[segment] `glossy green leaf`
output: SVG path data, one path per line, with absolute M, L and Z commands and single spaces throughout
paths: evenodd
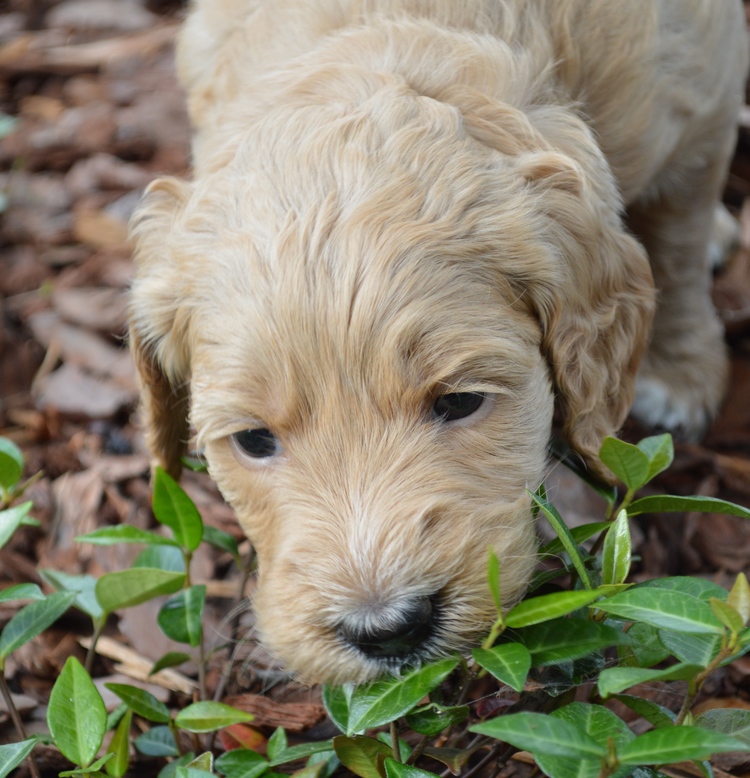
M 700 665 L 706 668 L 719 651 L 721 646 L 722 636 L 713 634 L 697 634 L 681 633 L 668 630 L 659 630 L 660 641 L 673 655 L 683 663 Z
M 158 773 L 157 778 L 176 778 L 178 769 L 187 765 L 194 757 L 194 752 L 188 752 L 188 753 L 178 756 L 170 762 L 165 765 Z
M 602 462 L 632 491 L 637 490 L 648 481 L 649 467 L 649 456 L 638 447 L 613 437 L 607 436 L 600 449 L 599 456 Z
M 647 456 L 649 463 L 648 471 L 646 479 L 646 483 L 650 482 L 655 476 L 669 468 L 673 462 L 674 456 L 674 450 L 672 437 L 668 432 L 660 435 L 645 438 L 636 444 L 638 448 Z
M 450 658 L 435 663 L 429 664 L 408 673 L 399 678 L 386 678 L 367 685 L 358 687 L 354 692 L 351 699 L 347 734 L 353 734 L 388 723 L 407 713 L 419 703 L 423 697 L 438 686 L 457 666 L 459 660 Z
M 38 737 L 35 736 L 20 742 L 0 745 L 0 778 L 5 778 L 25 760 L 39 741 Z
M 0 660 L 4 661 L 8 655 L 50 626 L 67 611 L 75 598 L 75 593 L 61 592 L 50 595 L 44 599 L 35 601 L 19 610 L 6 625 L 0 636 Z
M 141 753 L 147 756 L 158 757 L 175 757 L 179 755 L 172 731 L 169 726 L 156 726 L 145 732 L 134 740 L 134 746 Z
M 236 559 L 239 557 L 239 548 L 237 542 L 233 536 L 228 533 L 210 525 L 204 525 L 203 537 L 203 541 L 215 547 L 228 553 Z
M 333 746 L 331 740 L 327 740 L 301 744 L 286 748 L 275 754 L 270 760 L 270 766 L 274 767 L 280 765 L 306 758 L 314 754 L 321 753 L 332 750 Z
M 153 496 L 152 505 L 155 516 L 160 523 L 169 527 L 174 534 L 175 540 L 184 548 L 192 552 L 197 548 L 203 538 L 203 522 L 199 512 L 192 500 L 173 478 L 161 468 L 157 467 L 154 474 Z
M 108 753 L 86 767 L 80 767 L 72 770 L 61 772 L 59 774 L 59 778 L 69 778 L 73 776 L 86 775 L 90 775 L 94 778 L 103 778 L 103 774 L 100 769 L 107 764 L 109 764 L 113 757 L 113 754 Z
M 606 755 L 607 749 L 599 744 L 581 728 L 568 722 L 538 713 L 525 712 L 514 714 L 508 714 L 469 728 L 471 732 L 483 734 L 508 743 L 522 750 L 526 750 L 536 755 L 540 754 L 581 759 L 600 758 Z
M 698 665 L 690 665 L 681 663 L 665 669 L 654 669 L 623 667 L 609 668 L 601 671 L 598 682 L 599 693 L 604 698 L 617 694 L 637 684 L 656 681 L 683 680 L 690 680 L 704 669 Z
M 184 552 L 179 546 L 152 545 L 147 547 L 137 555 L 132 564 L 131 568 L 153 568 L 178 573 L 186 573 L 186 568 Z
M 435 778 L 436 774 L 408 765 L 398 762 L 392 758 L 386 758 L 384 764 L 386 774 L 386 778 Z
M 479 648 L 472 651 L 472 655 L 477 663 L 500 681 L 517 691 L 522 691 L 524 685 L 531 666 L 531 655 L 528 649 L 519 643 L 504 643 L 487 650 Z
M 656 627 L 691 633 L 708 633 L 723 634 L 724 627 L 714 614 L 708 604 L 691 596 L 675 590 L 663 590 L 644 588 L 633 588 L 598 603 L 596 608 L 628 620 L 641 621 Z
M 31 500 L 13 507 L 0 511 L 0 548 L 2 548 L 11 538 L 18 528 L 24 521 L 33 505 Z
M 159 626 L 166 636 L 177 642 L 186 643 L 193 647 L 197 647 L 200 643 L 202 635 L 202 618 L 206 595 L 206 585 L 194 585 L 181 591 L 163 605 L 158 614 L 157 621 Z
M 707 603 L 713 597 L 722 600 L 727 600 L 729 594 L 727 590 L 711 581 L 701 578 L 686 576 L 674 576 L 658 579 L 653 579 L 637 585 L 634 589 L 650 589 L 675 591 L 692 596 Z
M 622 694 L 612 695 L 613 698 L 618 700 L 636 713 L 656 728 L 670 727 L 674 725 L 676 715 L 666 708 L 645 698 L 629 695 Z
M 603 547 L 602 560 L 602 583 L 606 585 L 624 583 L 629 573 L 631 561 L 631 539 L 627 513 L 625 510 L 621 510 L 616 517 L 606 535 Z
M 24 461 L 22 453 L 17 445 L 7 438 L 0 437 L 0 487 L 7 492 L 18 484 L 23 471 Z
M 128 710 L 120 721 L 107 749 L 107 753 L 111 753 L 113 757 L 105 766 L 106 773 L 112 778 L 122 778 L 126 773 L 128 769 L 130 756 L 129 751 L 129 737 L 132 718 L 132 710 Z
M 132 710 L 138 715 L 150 721 L 160 724 L 168 724 L 170 720 L 170 713 L 167 707 L 146 690 L 128 684 L 104 683 L 105 687 L 115 694 Z
M 750 518 L 750 510 L 734 503 L 714 498 L 695 496 L 653 495 L 634 501 L 628 508 L 628 515 L 633 516 L 645 513 L 693 512 L 714 513 L 736 516 L 744 518 Z
M 411 713 L 406 715 L 406 721 L 409 727 L 420 734 L 432 737 L 446 729 L 465 720 L 469 714 L 469 707 L 465 705 L 445 707 L 432 703 L 416 709 Z
M 346 684 L 342 686 L 336 686 L 324 685 L 322 689 L 322 701 L 330 719 L 340 731 L 345 733 L 348 729 L 349 711 L 349 703 L 355 687 L 353 684 Z
M 95 619 L 101 618 L 104 613 L 96 598 L 95 590 L 97 579 L 90 575 L 73 575 L 50 569 L 43 569 L 39 571 L 44 581 L 59 591 L 77 592 L 73 606 Z
M 277 728 L 268 740 L 266 752 L 269 759 L 274 759 L 288 748 L 287 736 L 283 727 L 277 727 Z
M 620 630 L 602 623 L 576 618 L 564 618 L 545 622 L 519 630 L 516 635 L 516 639 L 523 643 L 532 655 L 532 666 L 543 666 L 577 659 L 610 646 L 629 643 L 628 637 Z
M 23 583 L 8 587 L 0 591 L 0 603 L 29 599 L 34 600 L 44 600 L 45 596 L 36 584 L 27 583 Z
M 594 536 L 610 528 L 612 522 L 606 521 L 601 522 L 594 522 L 575 527 L 570 529 L 570 534 L 576 546 L 580 545 Z M 555 539 L 544 545 L 539 550 L 540 557 L 557 556 L 565 550 L 560 538 Z
M 351 737 L 342 735 L 333 738 L 333 746 L 336 754 L 342 765 L 361 778 L 381 778 L 377 766 L 377 756 L 382 755 L 386 757 L 392 757 L 392 749 L 374 738 L 358 735 Z
M 740 740 L 747 745 L 750 745 L 750 710 L 722 708 L 718 708 L 706 711 L 697 716 L 694 722 L 696 726 L 736 738 Z
M 582 583 L 588 591 L 594 588 L 578 547 L 569 529 L 553 505 L 535 494 L 527 490 L 531 497 L 550 523 L 562 544 L 563 548 L 568 554 Z
M 212 752 L 208 751 L 197 756 L 185 766 L 189 768 L 194 768 L 199 770 L 203 770 L 208 772 L 212 771 L 214 764 L 213 756 Z
M 738 739 L 723 734 L 692 726 L 682 726 L 671 728 L 656 729 L 639 736 L 618 751 L 618 756 L 622 764 L 638 765 L 667 764 L 680 761 L 708 759 L 713 754 L 731 751 L 750 752 L 750 746 Z
M 632 625 L 627 633 L 629 643 L 619 646 L 619 654 L 623 665 L 647 668 L 660 663 L 670 656 L 671 652 L 661 642 L 659 629 L 650 625 L 639 622 Z
M 179 728 L 192 732 L 199 733 L 210 732 L 234 724 L 252 721 L 254 717 L 250 714 L 219 702 L 204 701 L 191 704 L 177 714 L 175 721 Z
M 107 546 L 122 543 L 133 543 L 151 545 L 159 545 L 180 546 L 176 541 L 160 534 L 143 530 L 130 525 L 121 524 L 114 526 L 101 528 L 73 539 L 78 542 L 85 542 L 90 544 Z
M 503 610 L 503 606 L 500 587 L 500 562 L 494 550 L 491 547 L 488 551 L 487 571 L 489 587 L 493 598 L 498 616 L 502 617 Z
M 737 578 L 733 586 L 727 599 L 727 603 L 733 607 L 740 615 L 743 621 L 743 625 L 750 621 L 750 585 L 744 573 L 740 573 Z
M 127 713 L 129 709 L 125 703 L 120 702 L 115 708 L 108 712 L 106 731 L 113 730 Z
M 47 711 L 47 723 L 56 746 L 66 758 L 78 766 L 87 767 L 95 757 L 101 745 L 106 729 L 107 715 L 104 703 L 90 676 L 75 657 L 69 657 L 53 687 Z
M 708 602 L 715 616 L 733 633 L 737 634 L 744 628 L 744 621 L 742 617 L 735 608 L 728 603 L 718 599 L 713 598 Z
M 259 754 L 246 748 L 241 748 L 223 753 L 215 762 L 215 768 L 227 778 L 257 778 L 268 770 L 269 765 L 267 760 Z
M 569 723 L 587 734 L 601 746 L 606 749 L 611 739 L 618 749 L 632 740 L 634 736 L 625 723 L 604 706 L 575 702 L 554 711 L 550 715 L 555 718 Z M 535 754 L 536 761 L 542 771 L 555 778 L 598 778 L 601 770 L 601 758 L 584 759 Z M 612 776 L 623 776 L 629 773 L 629 768 L 623 768 Z
M 175 771 L 175 778 L 215 778 L 214 774 L 211 772 L 193 767 L 187 766 L 180 766 Z
M 158 659 L 154 664 L 149 672 L 149 676 L 154 675 L 164 669 L 175 667 L 192 660 L 192 658 L 189 654 L 181 652 L 169 652 Z
M 520 628 L 561 617 L 588 605 L 602 596 L 602 592 L 597 590 L 585 591 L 566 591 L 543 595 L 522 601 L 509 611 L 506 617 L 506 625 L 511 628 Z
M 133 606 L 149 600 L 157 596 L 175 593 L 183 587 L 185 580 L 185 575 L 152 568 L 135 568 L 127 570 L 105 574 L 99 578 L 95 589 L 97 599 L 103 609 L 108 612 Z

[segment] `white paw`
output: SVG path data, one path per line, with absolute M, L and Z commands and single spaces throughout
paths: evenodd
M 671 432 L 681 439 L 694 442 L 700 440 L 705 433 L 713 414 L 701 400 L 683 395 L 671 389 L 661 379 L 651 376 L 639 376 L 636 383 L 635 401 L 631 410 L 632 416 L 651 428 Z

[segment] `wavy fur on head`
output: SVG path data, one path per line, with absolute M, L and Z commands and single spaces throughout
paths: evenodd
M 486 549 L 492 545 L 501 559 L 503 597 L 509 605 L 522 594 L 534 564 L 528 493 L 542 479 L 555 402 L 571 444 L 597 472 L 596 452 L 604 436 L 616 433 L 633 401 L 636 376 L 652 325 L 655 291 L 645 243 L 657 278 L 671 278 L 678 258 L 700 299 L 706 298 L 705 253 L 742 82 L 739 4 L 710 0 L 633 0 L 625 5 L 597 0 L 432 0 L 198 0 L 180 38 L 179 62 L 196 131 L 194 182 L 166 180 L 154 183 L 134 221 L 137 268 L 131 315 L 132 344 L 142 380 L 149 441 L 156 460 L 176 474 L 188 439 L 188 412 L 211 472 L 259 553 L 258 617 L 261 634 L 289 667 L 309 680 L 365 680 L 385 670 L 466 647 L 492 623 L 493 606 L 485 578 Z M 434 609 L 429 638 L 403 658 L 374 658 L 343 639 L 342 625 L 386 626 L 427 598 Z M 437 396 L 452 392 L 485 393 L 481 407 L 465 419 L 445 424 L 430 413 Z M 708 397 L 679 380 L 685 426 L 713 411 L 721 394 L 721 374 Z M 272 455 L 252 459 L 232 440 L 236 432 L 269 429 L 278 444 Z M 676 236 L 686 218 L 702 218 L 707 232 L 677 258 Z M 709 79 L 687 71 L 699 53 L 715 69 Z M 672 366 L 657 362 L 649 379 L 669 386 Z M 626 204 L 639 231 L 640 242 L 622 226 Z M 703 186 L 700 197 L 685 198 L 684 182 Z M 716 317 L 704 301 L 696 306 L 711 324 Z M 645 219 L 652 201 L 664 215 Z M 698 347 L 717 351 L 717 336 Z

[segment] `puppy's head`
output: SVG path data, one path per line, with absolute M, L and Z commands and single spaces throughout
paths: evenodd
M 259 553 L 257 608 L 261 635 L 291 668 L 308 680 L 357 681 L 461 648 L 487 629 L 494 615 L 485 572 L 488 545 L 501 559 L 503 597 L 509 604 L 521 595 L 533 567 L 533 531 L 526 488 L 535 488 L 542 475 L 556 394 L 566 414 L 569 436 L 585 457 L 620 424 L 631 399 L 633 375 L 648 324 L 650 296 L 645 258 L 591 183 L 585 163 L 542 147 L 541 134 L 519 113 L 505 110 L 496 133 L 484 107 L 418 95 L 402 84 L 386 83 L 356 106 L 281 105 L 244 135 L 230 164 L 191 185 L 165 181 L 153 187 L 136 221 L 138 274 L 133 293 L 131 336 L 143 382 L 151 445 L 158 460 L 175 472 L 187 437 L 187 404 L 212 474 Z M 523 125 L 522 141 L 509 141 L 512 120 Z M 584 143 L 593 146 L 585 129 L 575 125 Z M 591 166 L 607 171 L 593 150 Z

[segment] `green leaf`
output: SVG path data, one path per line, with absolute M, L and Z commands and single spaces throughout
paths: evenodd
M 0 548 L 2 548 L 10 539 L 27 516 L 30 510 L 33 506 L 33 502 L 28 501 L 19 505 L 0 511 Z
M 572 536 L 570 531 L 553 505 L 535 494 L 527 490 L 533 501 L 545 515 L 561 542 L 577 572 L 582 584 L 589 590 L 594 588 L 579 549 Z
M 398 741 L 402 761 L 407 761 L 412 752 L 412 747 L 405 741 L 399 737 Z M 392 740 L 389 732 L 383 731 L 382 730 L 376 734 L 376 739 L 388 747 L 392 751 Z
M 132 717 L 132 710 L 128 710 L 120 721 L 107 749 L 107 753 L 111 753 L 114 757 L 106 764 L 105 771 L 112 778 L 122 778 L 128 770 L 129 762 L 129 736 Z
M 675 576 L 651 580 L 638 585 L 633 590 L 648 589 L 675 591 L 689 595 L 707 603 L 713 597 L 722 600 L 727 600 L 729 593 L 722 587 L 708 580 L 686 576 Z
M 121 524 L 115 526 L 102 528 L 74 538 L 74 541 L 106 546 L 122 543 L 134 543 L 152 545 L 164 545 L 180 547 L 176 541 L 160 534 L 143 530 L 130 525 Z
M 649 465 L 646 482 L 650 482 L 657 475 L 670 467 L 674 458 L 674 451 L 672 437 L 668 432 L 660 435 L 645 438 L 636 444 L 638 448 L 648 457 Z
M 240 555 L 238 544 L 234 537 L 228 533 L 210 525 L 204 525 L 203 537 L 203 541 L 219 549 L 228 553 L 236 559 L 238 559 Z
M 147 691 L 128 684 L 104 683 L 105 687 L 115 694 L 132 710 L 141 717 L 159 724 L 168 724 L 171 718 L 168 708 Z
M 718 599 L 713 598 L 708 602 L 714 614 L 732 633 L 737 634 L 744 628 L 744 620 L 737 610 L 728 603 Z
M 76 592 L 76 597 L 72 604 L 93 619 L 100 619 L 104 613 L 96 598 L 95 590 L 97 579 L 90 575 L 72 575 L 55 570 L 43 569 L 38 571 L 44 581 L 59 591 Z
M 622 694 L 611 695 L 621 702 L 651 724 L 656 728 L 672 727 L 677 716 L 666 708 L 658 704 L 647 699 L 635 696 Z
M 184 552 L 179 546 L 151 545 L 142 550 L 132 563 L 132 568 L 153 568 L 178 573 L 185 573 L 186 569 Z
M 332 742 L 329 740 L 301 744 L 296 746 L 288 747 L 275 754 L 270 760 L 270 765 L 272 767 L 306 758 L 314 754 L 331 751 L 333 748 Z
M 107 714 L 102 698 L 86 670 L 75 657 L 69 657 L 51 692 L 47 713 L 47 723 L 56 746 L 66 758 L 78 766 L 86 767 L 91 763 L 100 747 L 106 730 Z
M 0 437 L 0 488 L 7 492 L 18 484 L 23 471 L 24 462 L 22 453 L 16 444 L 4 437 Z
M 79 767 L 79 768 L 59 773 L 59 778 L 67 778 L 78 775 L 90 775 L 95 774 L 93 778 L 99 778 L 104 775 L 100 772 L 102 767 L 109 763 L 112 760 L 113 754 L 107 753 L 105 755 L 86 767 Z
M 175 778 L 215 778 L 214 774 L 205 770 L 200 769 L 187 766 L 180 766 L 175 771 Z
M 665 669 L 654 669 L 623 667 L 610 668 L 601 671 L 598 682 L 599 693 L 604 699 L 641 683 L 657 681 L 680 680 L 690 680 L 704 669 L 700 666 L 681 663 Z
M 647 668 L 659 663 L 669 657 L 671 652 L 662 644 L 658 628 L 642 623 L 634 623 L 627 632 L 629 644 L 621 646 L 619 652 L 622 662 L 626 665 Z
M 185 575 L 181 573 L 175 573 L 153 568 L 135 568 L 127 570 L 105 574 L 99 578 L 95 589 L 97 599 L 103 609 L 108 612 L 133 606 L 149 600 L 157 596 L 175 593 L 183 587 L 185 580 Z
M 179 755 L 172 731 L 169 726 L 156 726 L 137 737 L 134 741 L 135 748 L 141 753 L 147 756 L 158 757 L 175 757 Z
M 106 731 L 110 731 L 116 727 L 129 710 L 129 708 L 122 702 L 108 713 L 106 727 Z
M 29 599 L 34 600 L 44 600 L 45 596 L 36 584 L 25 583 L 14 585 L 0 591 L 0 603 L 3 603 L 12 601 Z
M 506 617 L 506 626 L 513 628 L 518 628 L 528 626 L 561 617 L 588 605 L 603 595 L 600 590 L 587 590 L 587 591 L 563 591 L 527 599 L 521 602 L 509 611 Z
M 524 685 L 531 666 L 531 656 L 529 650 L 519 643 L 504 643 L 487 650 L 479 648 L 472 651 L 472 655 L 477 663 L 500 681 L 517 691 L 522 691 Z
M 736 504 L 719 499 L 695 496 L 653 495 L 634 501 L 628 508 L 628 515 L 633 516 L 645 513 L 692 512 L 715 513 L 736 516 L 744 518 L 750 518 L 750 510 Z
M 8 655 L 50 626 L 67 611 L 75 598 L 75 593 L 63 592 L 50 595 L 42 600 L 35 601 L 19 610 L 6 625 L 0 636 L 0 668 Z
M 189 471 L 200 473 L 208 473 L 208 464 L 199 456 L 181 456 L 181 462 Z
M 638 447 L 613 437 L 607 436 L 600 449 L 599 456 L 601 460 L 627 487 L 630 492 L 635 491 L 643 486 L 648 480 L 649 468 L 649 456 Z
M 522 750 L 527 750 L 535 755 L 542 754 L 573 758 L 601 758 L 607 754 L 607 750 L 579 727 L 568 722 L 538 713 L 524 712 L 515 714 L 507 714 L 470 728 L 471 732 L 483 734 L 508 743 Z
M 439 685 L 457 666 L 459 660 L 450 658 L 426 665 L 399 678 L 389 678 L 376 681 L 371 684 L 358 687 L 354 692 L 351 699 L 347 734 L 359 733 L 367 729 L 376 727 L 389 722 L 407 713 L 419 703 L 423 697 Z
M 489 587 L 493 598 L 498 616 L 502 618 L 503 608 L 500 586 L 500 564 L 497 555 L 493 549 L 489 547 L 488 554 L 488 559 L 487 566 Z
M 543 666 L 577 659 L 609 646 L 630 643 L 629 638 L 621 631 L 611 626 L 585 619 L 567 618 L 549 621 L 519 630 L 516 636 L 526 647 L 532 655 L 532 666 Z
M 731 751 L 750 752 L 750 746 L 738 739 L 690 725 L 652 730 L 638 737 L 618 751 L 620 763 L 634 765 L 667 764 L 680 761 L 708 759 L 713 754 Z
M 435 778 L 435 774 L 412 766 L 397 762 L 392 758 L 387 758 L 384 762 L 386 773 L 386 778 Z
M 154 474 L 153 497 L 152 503 L 154 514 L 158 521 L 167 526 L 173 531 L 176 541 L 184 548 L 191 552 L 195 550 L 202 540 L 204 528 L 200 513 L 191 499 L 179 485 L 162 468 L 157 467 Z
M 349 704 L 354 688 L 354 684 L 347 684 L 343 686 L 337 686 L 324 685 L 322 689 L 322 700 L 329 717 L 336 727 L 342 732 L 346 732 L 348 728 L 349 712 Z
M 181 756 L 178 756 L 172 761 L 165 765 L 158 773 L 157 778 L 176 778 L 178 769 L 185 766 L 190 763 L 194 757 L 194 752 L 189 752 Z
M 673 655 L 683 663 L 699 665 L 706 668 L 720 650 L 722 639 L 720 635 L 678 633 L 668 630 L 659 630 L 660 641 Z
M 596 604 L 598 609 L 628 620 L 645 622 L 654 626 L 681 632 L 723 634 L 724 628 L 706 603 L 682 592 L 644 588 L 633 588 L 612 597 Z
M 177 714 L 175 721 L 178 727 L 194 733 L 210 732 L 234 724 L 252 721 L 254 716 L 222 703 L 207 701 L 190 704 Z
M 467 705 L 443 707 L 433 703 L 416 709 L 411 713 L 406 715 L 406 721 L 410 728 L 420 734 L 432 737 L 446 729 L 465 720 L 469 714 L 469 709 Z
M 273 759 L 289 748 L 288 747 L 287 736 L 283 727 L 278 727 L 271 736 L 268 741 L 267 748 L 267 755 L 269 759 Z
M 592 737 L 603 748 L 607 749 L 610 739 L 618 749 L 635 738 L 625 723 L 611 711 L 599 705 L 575 702 L 554 711 L 549 715 L 568 723 Z M 601 758 L 585 759 L 536 754 L 535 758 L 541 770 L 555 778 L 598 778 L 602 765 Z M 613 775 L 626 775 L 630 770 L 626 768 Z
M 631 561 L 631 539 L 627 513 L 625 510 L 621 510 L 616 517 L 606 535 L 603 547 L 602 562 L 602 584 L 624 584 L 629 572 Z
M 746 744 L 750 746 L 750 710 L 724 708 L 709 710 L 697 716 L 694 722 L 696 726 L 736 738 Z
M 374 738 L 358 735 L 351 737 L 341 735 L 333 738 L 333 746 L 336 754 L 342 765 L 361 778 L 381 778 L 377 766 L 377 756 L 382 755 L 386 757 L 392 756 L 392 749 Z
M 740 573 L 737 578 L 731 590 L 727 601 L 740 615 L 743 621 L 743 625 L 750 621 L 750 585 L 744 573 Z
M 257 778 L 268 770 L 268 761 L 258 753 L 245 748 L 240 748 L 223 753 L 215 762 L 215 768 L 228 778 Z
M 206 595 L 206 585 L 194 585 L 183 590 L 164 604 L 158 613 L 157 622 L 163 633 L 174 641 L 188 644 L 192 647 L 197 647 L 200 643 L 202 635 L 202 618 Z
M 0 778 L 5 778 L 28 757 L 34 747 L 39 741 L 38 737 L 34 736 L 20 742 L 0 745 Z
M 213 768 L 213 754 L 207 751 L 199 755 L 186 765 L 186 767 L 210 772 Z
M 590 523 L 575 527 L 570 529 L 570 535 L 577 546 L 594 536 L 610 528 L 612 523 L 608 521 Z M 561 540 L 557 538 L 542 546 L 539 550 L 540 557 L 557 556 L 565 550 Z
M 481 744 L 470 748 L 435 747 L 429 746 L 425 747 L 423 754 L 447 766 L 452 774 L 457 775 L 461 773 L 462 769 L 469 761 L 475 752 L 481 748 Z
M 164 669 L 175 667 L 192 660 L 192 658 L 189 654 L 180 652 L 168 652 L 155 662 L 148 674 L 150 676 L 155 674 Z

